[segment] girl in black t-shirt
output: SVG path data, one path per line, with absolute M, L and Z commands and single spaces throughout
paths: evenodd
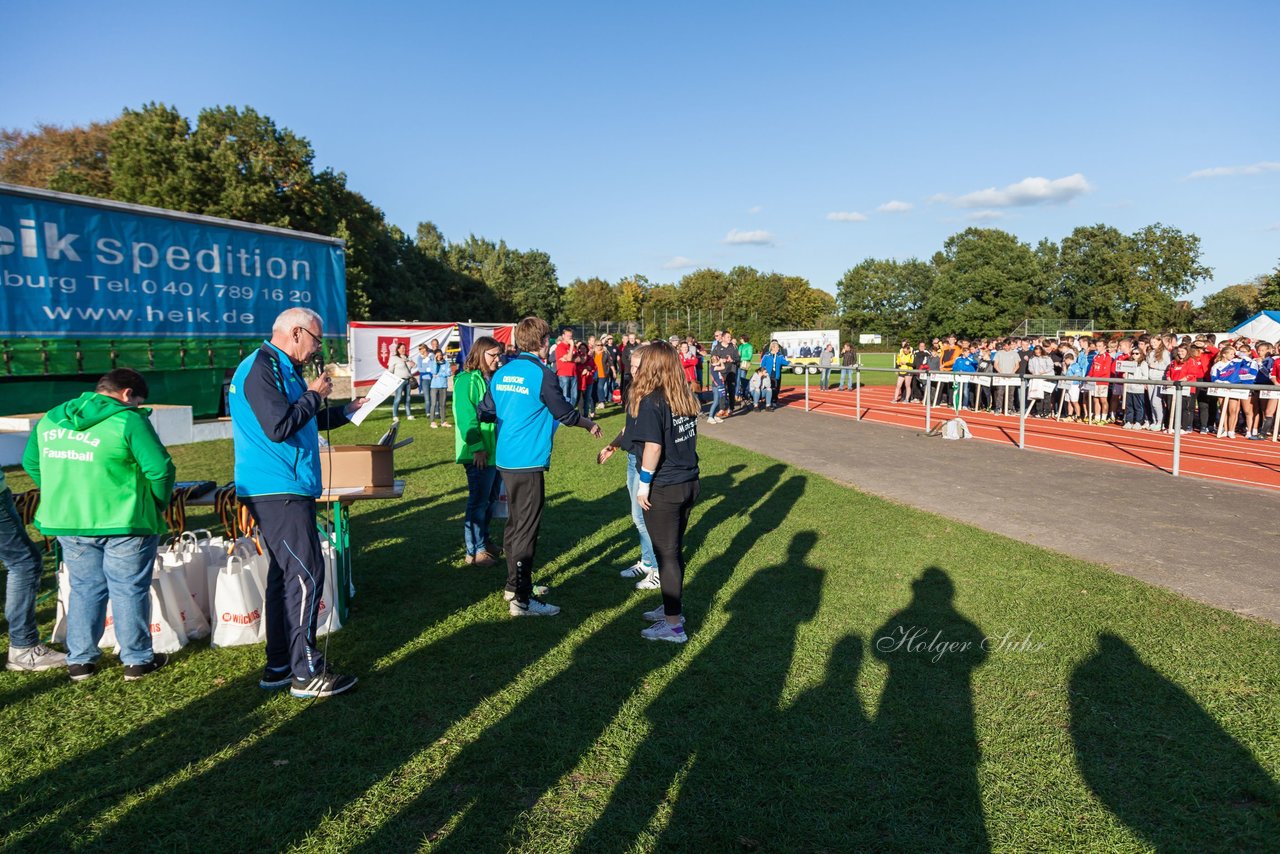
M 689 387 L 677 351 L 667 343 L 657 342 L 646 348 L 644 358 L 634 376 L 628 402 L 625 435 L 640 460 L 638 499 L 656 556 L 663 599 L 662 606 L 643 615 L 652 625 L 641 633 L 647 639 L 683 643 L 687 639 L 682 613 L 682 593 L 684 570 L 683 541 L 690 513 L 699 491 L 699 471 L 696 447 L 697 420 L 701 407 Z

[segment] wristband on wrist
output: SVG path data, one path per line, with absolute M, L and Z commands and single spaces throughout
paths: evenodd
M 642 484 L 651 484 L 653 480 L 655 472 L 641 468 L 639 472 L 639 482 Z

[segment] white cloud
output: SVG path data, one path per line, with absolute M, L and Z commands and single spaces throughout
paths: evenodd
M 913 209 L 914 205 L 910 203 L 897 200 L 893 200 L 881 205 L 877 209 L 878 211 L 892 213 L 904 213 Z
M 739 245 L 771 245 L 775 238 L 770 232 L 763 230 L 740 231 L 736 229 L 731 229 L 724 239 L 724 243 Z
M 673 270 L 686 269 L 692 268 L 698 266 L 698 262 L 684 256 L 676 256 L 663 265 L 663 269 Z
M 858 222 L 865 221 L 869 218 L 862 213 L 849 211 L 850 212 L 833 211 L 826 214 L 826 219 L 831 221 L 848 222 Z
M 989 188 L 955 197 L 940 193 L 932 197 L 929 201 L 946 203 L 963 208 L 990 208 L 1064 203 L 1080 195 L 1090 192 L 1094 189 L 1080 172 L 1069 176 L 1053 180 L 1041 177 L 1030 177 L 1001 189 Z
M 759 205 L 755 205 L 748 209 L 747 213 L 752 215 L 761 213 L 763 210 L 763 206 Z
M 1003 211 L 989 210 L 982 210 L 971 212 L 964 217 L 970 221 L 990 221 L 1004 218 L 1006 215 Z
M 1207 168 L 1193 172 L 1186 176 L 1186 179 L 1194 179 L 1210 177 L 1253 175 L 1269 172 L 1280 171 L 1280 162 L 1274 161 L 1264 161 L 1248 165 Z

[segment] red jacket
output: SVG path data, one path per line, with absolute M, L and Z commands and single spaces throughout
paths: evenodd
M 1170 363 L 1167 371 L 1166 378 L 1173 381 L 1198 382 L 1204 376 L 1203 367 L 1198 359 L 1190 358 L 1180 364 L 1175 361 Z
M 687 358 L 682 358 L 681 363 L 685 373 L 688 382 L 693 383 L 697 381 L 697 373 L 698 359 L 696 355 L 691 355 Z
M 1114 365 L 1114 361 L 1109 353 L 1102 352 L 1095 355 L 1095 357 L 1089 368 L 1087 376 L 1109 378 L 1111 377 Z

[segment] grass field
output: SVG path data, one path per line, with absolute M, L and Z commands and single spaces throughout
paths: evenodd
M 155 677 L 126 686 L 115 662 L 91 681 L 72 686 L 62 674 L 4 674 L 0 682 L 0 845 L 5 851 L 124 850 L 629 851 L 1264 851 L 1280 839 L 1280 629 L 1194 603 L 1106 570 L 871 497 L 717 441 L 702 441 L 703 487 L 687 540 L 686 612 L 692 640 L 683 646 L 645 642 L 639 615 L 659 600 L 617 576 L 638 554 L 627 514 L 623 460 L 595 466 L 596 442 L 577 429 L 558 435 L 536 572 L 564 613 L 552 619 L 511 621 L 499 596 L 504 570 L 461 566 L 462 470 L 452 462 L 452 433 L 405 423 L 417 442 L 397 454 L 406 496 L 397 502 L 358 504 L 353 512 L 357 594 L 349 624 L 331 639 L 330 658 L 363 680 L 354 694 L 310 705 L 256 689 L 262 647 L 215 650 L 198 641 Z M 230 479 L 230 446 L 223 442 L 174 448 L 180 478 Z M 374 439 L 386 427 L 386 416 L 334 435 L 343 442 Z M 10 471 L 10 485 L 25 489 L 26 477 Z

